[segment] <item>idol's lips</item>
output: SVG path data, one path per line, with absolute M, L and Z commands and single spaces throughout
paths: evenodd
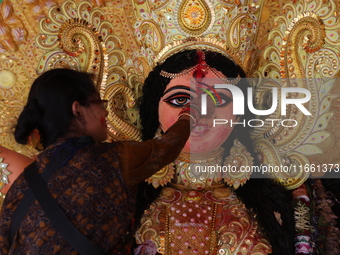
M 196 125 L 192 131 L 193 133 L 198 135 L 202 135 L 206 133 L 210 130 L 209 126 L 206 124 L 200 124 Z

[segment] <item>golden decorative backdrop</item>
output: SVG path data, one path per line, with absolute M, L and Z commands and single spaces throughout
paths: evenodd
M 131 139 L 140 140 L 140 126 L 136 101 L 140 95 L 143 81 L 156 62 L 184 47 L 189 48 L 200 42 L 205 47 L 225 52 L 246 70 L 248 77 L 258 78 L 253 85 L 256 90 L 256 103 L 260 108 L 270 101 L 269 87 L 303 87 L 312 92 L 312 98 L 305 106 L 313 115 L 307 117 L 293 107 L 288 108 L 287 119 L 293 118 L 303 125 L 293 128 L 266 125 L 255 130 L 253 134 L 257 150 L 262 156 L 264 162 L 271 165 L 306 164 L 331 164 L 340 163 L 340 85 L 334 82 L 334 78 L 338 78 L 340 65 L 340 28 L 339 15 L 340 1 L 308 0 L 304 1 L 264 0 L 186 0 L 182 1 L 170 0 L 119 0 L 113 1 L 99 0 L 95 1 L 61 0 L 52 1 L 4 0 L 0 5 L 0 108 L 0 143 L 4 146 L 30 156 L 35 152 L 30 148 L 15 143 L 12 133 L 17 117 L 24 105 L 30 85 L 39 74 L 48 69 L 58 67 L 67 67 L 95 73 L 97 85 L 102 96 L 109 100 L 109 133 L 112 139 Z M 281 114 L 277 111 L 269 117 L 278 120 Z M 290 181 L 291 187 L 296 187 L 300 182 Z M 199 37 L 198 42 L 187 39 L 191 37 Z M 266 78 L 274 78 L 270 82 Z

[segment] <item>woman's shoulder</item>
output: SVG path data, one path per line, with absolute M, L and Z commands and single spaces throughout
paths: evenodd
M 106 153 L 104 152 L 111 153 L 116 153 L 118 149 L 117 146 L 117 142 L 111 141 L 109 142 L 104 142 L 94 143 L 92 147 L 92 150 L 97 151 L 99 153 Z
M 115 142 L 103 142 L 99 143 L 94 143 L 80 150 L 78 154 L 81 158 L 87 158 L 88 161 L 91 158 L 96 160 L 103 159 L 110 159 L 109 162 L 113 159 L 117 159 L 118 157 L 118 150 L 117 146 Z

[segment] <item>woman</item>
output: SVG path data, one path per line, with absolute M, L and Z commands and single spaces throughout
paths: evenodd
M 140 215 L 148 204 L 152 202 L 142 216 L 136 236 L 138 246 L 134 254 L 156 254 L 156 250 L 161 254 L 293 254 L 294 227 L 293 212 L 290 202 L 290 196 L 285 189 L 269 179 L 251 179 L 247 181 L 248 176 L 243 177 L 226 175 L 226 173 L 206 172 L 201 170 L 212 165 L 239 167 L 243 165 L 259 164 L 250 139 L 249 128 L 239 124 L 229 125 L 236 122 L 240 123 L 252 117 L 248 111 L 243 116 L 233 116 L 232 109 L 234 104 L 231 92 L 225 89 L 216 89 L 213 84 L 226 84 L 237 86 L 246 95 L 248 85 L 243 70 L 231 60 L 219 53 L 210 51 L 188 50 L 175 54 L 156 66 L 145 81 L 140 106 L 144 139 L 151 139 L 160 130 L 165 133 L 171 125 L 183 105 L 204 93 L 213 97 L 217 106 L 213 118 L 198 121 L 180 155 L 167 169 L 172 179 L 157 179 L 160 175 L 149 179 L 154 185 L 168 183 L 151 197 L 152 188 L 148 186 L 141 189 L 138 207 Z M 223 125 L 212 125 L 214 119 L 225 120 Z
M 32 85 L 26 106 L 19 117 L 15 132 L 16 141 L 24 145 L 33 130 L 37 130 L 40 136 L 40 142 L 44 150 L 15 182 L 8 193 L 3 205 L 0 221 L 0 254 L 130 254 L 134 209 L 134 194 L 136 185 L 160 168 L 175 159 L 184 145 L 190 133 L 190 109 L 184 110 L 179 114 L 178 120 L 161 139 L 141 143 L 124 141 L 111 143 L 99 143 L 107 139 L 106 117 L 108 113 L 106 109 L 107 101 L 101 99 L 89 74 L 67 69 L 55 69 L 43 73 Z

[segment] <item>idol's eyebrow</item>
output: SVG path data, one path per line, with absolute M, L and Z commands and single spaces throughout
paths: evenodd
M 202 85 L 213 91 L 215 94 L 216 92 L 217 88 L 216 90 L 215 85 L 209 85 L 203 82 L 197 82 L 197 83 Z M 223 90 L 227 91 L 231 93 L 231 92 L 229 89 L 225 88 L 218 88 L 218 90 Z
M 191 92 L 195 93 L 196 91 L 190 87 L 182 85 L 178 85 L 176 86 L 175 86 L 171 88 L 170 88 L 163 93 L 163 96 L 168 93 L 174 90 L 178 90 L 182 89 L 183 90 L 187 90 Z

